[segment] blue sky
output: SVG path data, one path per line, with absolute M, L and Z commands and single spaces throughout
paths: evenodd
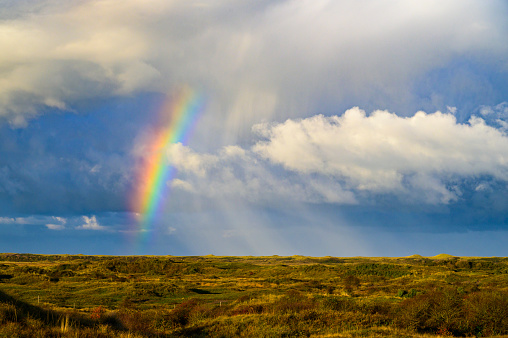
M 111 254 L 226 255 L 402 256 L 417 254 L 432 256 L 443 252 L 466 256 L 507 256 L 508 226 L 508 6 L 505 1 L 298 1 L 161 0 L 25 1 L 0 2 L 0 252 Z M 176 175 L 164 183 L 164 201 L 153 221 L 146 227 L 139 226 L 139 210 L 134 210 L 131 203 L 139 182 L 140 163 L 150 155 L 147 149 L 150 137 L 157 128 L 160 107 L 183 85 L 207 99 L 203 110 L 187 143 L 168 144 L 164 149 L 166 165 L 176 168 Z

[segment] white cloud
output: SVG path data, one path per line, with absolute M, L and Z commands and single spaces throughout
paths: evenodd
M 53 230 L 61 230 L 65 229 L 65 226 L 62 224 L 47 224 L 45 225 L 48 229 Z
M 447 106 L 447 109 L 448 113 L 452 114 L 456 114 L 457 110 L 457 108 L 455 107 Z
M 180 143 L 176 143 L 169 147 L 167 151 L 167 156 L 170 162 L 181 170 L 191 172 L 199 176 L 204 176 L 208 168 L 212 166 L 217 162 L 217 158 L 213 155 L 203 154 L 203 155 L 194 153 L 188 148 L 184 146 Z
M 52 230 L 60 230 L 65 229 L 65 224 L 67 223 L 67 219 L 62 217 L 54 216 L 29 216 L 27 217 L 0 217 L 0 224 L 5 224 L 28 225 L 41 226 L 43 225 Z
M 53 216 L 54 221 L 56 221 L 59 223 L 49 223 L 44 225 L 49 229 L 54 230 L 61 230 L 65 229 L 65 224 L 67 223 L 67 219 L 66 218 Z
M 506 133 L 508 132 L 508 102 L 503 102 L 493 106 L 480 106 L 479 111 L 481 118 L 485 120 L 487 124 L 498 128 Z
M 491 188 L 488 183 L 481 183 L 477 185 L 475 189 L 477 191 L 482 191 L 491 190 Z
M 218 135 L 223 138 L 231 137 L 247 126 L 278 114 L 295 117 L 307 114 L 325 101 L 331 105 L 350 97 L 389 97 L 402 101 L 411 96 L 407 89 L 414 78 L 426 71 L 444 66 L 456 55 L 478 56 L 487 62 L 506 62 L 506 27 L 502 1 L 492 1 L 488 5 L 471 0 L 433 1 L 417 2 L 385 1 L 382 5 L 373 0 L 360 2 L 313 0 L 262 1 L 242 2 L 215 0 L 203 4 L 192 1 L 92 0 L 75 2 L 48 0 L 13 3 L 4 8 L 0 23 L 0 116 L 16 126 L 24 126 L 29 119 L 42 113 L 44 106 L 70 111 L 76 101 L 153 90 L 165 92 L 175 84 L 188 83 L 192 86 L 200 86 L 214 95 L 208 109 L 215 112 L 208 122 L 218 124 L 229 132 Z
M 108 227 L 101 226 L 98 222 L 95 215 L 94 215 L 90 217 L 86 216 L 82 216 L 82 220 L 84 221 L 84 224 L 80 225 L 81 226 L 76 227 L 77 229 L 90 230 L 106 230 L 107 228 Z
M 503 180 L 508 180 L 508 139 L 502 132 L 485 124 L 481 118 L 472 117 L 469 124 L 459 124 L 453 115 L 437 112 L 433 114 L 417 113 L 413 117 L 404 118 L 385 111 L 375 111 L 369 117 L 360 108 L 351 108 L 342 116 L 325 117 L 321 115 L 301 120 L 289 120 L 281 124 L 256 126 L 256 131 L 269 140 L 265 142 L 259 142 L 253 149 L 264 157 L 289 169 L 304 173 L 317 173 L 344 177 L 348 178 L 355 187 L 362 189 L 399 189 L 403 176 L 413 173 L 419 173 L 427 175 L 440 174 L 476 175 L 487 174 Z
M 91 173 L 97 173 L 101 171 L 101 168 L 102 166 L 98 164 L 96 165 L 95 165 L 88 171 Z
M 190 192 L 194 192 L 194 190 L 191 183 L 178 179 L 174 179 L 170 182 L 170 186 L 174 188 Z
M 28 222 L 27 218 L 21 217 L 0 217 L 0 224 L 28 224 Z
M 458 123 L 452 114 L 418 112 L 413 117 L 401 117 L 386 111 L 375 111 L 368 116 L 363 110 L 356 107 L 347 111 L 341 116 L 326 117 L 322 115 L 276 124 L 258 124 L 252 129 L 265 140 L 258 140 L 250 150 L 231 145 L 214 154 L 200 154 L 180 144 L 171 146 L 167 154 L 181 174 L 173 183 L 174 188 L 209 197 L 234 197 L 256 202 L 265 201 L 294 201 L 338 203 L 356 203 L 360 195 L 394 194 L 406 202 L 438 204 L 456 201 L 461 197 L 460 187 L 453 181 L 459 178 L 478 178 L 485 175 L 498 180 L 508 181 L 508 136 L 496 128 L 486 125 L 481 118 L 472 117 L 467 124 Z

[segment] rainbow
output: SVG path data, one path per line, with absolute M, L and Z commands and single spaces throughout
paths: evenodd
M 159 111 L 159 121 L 146 150 L 146 155 L 138 173 L 136 189 L 131 207 L 138 215 L 138 229 L 142 236 L 148 236 L 147 232 L 152 229 L 155 218 L 168 194 L 168 187 L 166 183 L 174 178 L 176 171 L 167 155 L 167 148 L 172 144 L 179 143 L 186 145 L 195 124 L 204 108 L 205 101 L 202 95 L 189 87 L 182 87 L 168 98 Z

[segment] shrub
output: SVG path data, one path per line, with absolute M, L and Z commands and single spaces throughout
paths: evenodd
M 106 310 L 104 307 L 100 306 L 93 309 L 90 315 L 90 318 L 93 320 L 102 320 L 104 317 Z
M 259 304 L 255 304 L 257 305 L 242 305 L 235 308 L 229 313 L 234 316 L 236 315 L 255 314 L 259 314 L 263 312 L 263 306 Z
M 397 292 L 397 297 L 401 297 L 410 298 L 415 297 L 417 295 L 417 291 L 416 289 L 412 289 L 409 291 L 404 290 L 400 289 Z
M 402 297 L 406 296 L 408 292 L 405 290 L 403 290 L 399 289 L 397 293 L 397 297 Z
M 129 331 L 138 332 L 148 335 L 150 334 L 151 328 L 152 316 L 147 315 L 148 311 L 142 311 L 131 309 L 122 309 L 117 313 L 118 320 L 122 327 L 129 330 Z
M 316 305 L 314 300 L 308 298 L 297 291 L 293 290 L 287 292 L 285 296 L 278 300 L 274 305 L 274 310 L 277 312 L 284 313 L 299 312 L 305 310 L 313 309 Z
M 191 314 L 192 310 L 199 304 L 195 299 L 191 299 L 182 303 L 177 306 L 169 313 L 167 318 L 170 323 L 175 327 L 184 326 L 188 324 Z
M 320 290 L 324 288 L 324 286 L 318 281 L 313 279 L 307 282 L 304 282 L 302 285 L 302 289 L 306 291 L 311 291 L 314 289 Z
M 449 288 L 442 291 L 434 292 L 429 295 L 431 303 L 430 317 L 428 321 L 428 325 L 435 332 L 441 330 L 445 330 L 454 334 L 459 334 L 461 330 L 461 318 L 463 317 L 462 308 L 462 303 L 463 299 L 456 289 Z
M 155 283 L 134 283 L 133 286 L 132 295 L 136 297 L 162 297 L 168 295 L 173 295 L 179 289 L 175 285 L 168 283 Z
M 406 296 L 409 298 L 412 298 L 416 296 L 417 294 L 417 290 L 415 289 L 411 289 L 407 294 Z
M 251 295 L 243 295 L 239 297 L 238 297 L 236 301 L 240 303 L 243 302 L 250 301 L 251 297 Z
M 322 306 L 323 304 L 324 309 L 328 310 L 337 311 L 354 311 L 358 309 L 358 307 L 355 301 L 351 299 L 339 297 L 328 297 L 323 300 Z
M 17 310 L 15 306 L 15 305 L 12 304 L 0 303 L 0 324 L 3 324 L 7 322 L 16 322 L 18 318 L 17 314 Z
M 345 279 L 344 277 L 344 287 L 347 293 L 352 293 L 353 289 L 357 289 L 360 284 L 360 279 L 357 277 L 352 275 L 348 275 Z
M 478 292 L 468 295 L 465 299 L 457 290 L 449 288 L 439 291 L 434 291 L 407 299 L 400 303 L 395 315 L 395 324 L 400 327 L 423 332 L 428 331 L 443 335 L 474 335 L 479 336 L 508 334 L 508 294 L 501 292 Z
M 427 327 L 427 322 L 430 317 L 431 308 L 432 306 L 431 302 L 431 298 L 427 295 L 422 295 L 416 297 L 404 300 L 398 307 L 395 314 L 395 324 L 400 327 L 408 329 L 414 331 L 421 331 Z
M 477 292 L 469 295 L 464 301 L 465 323 L 467 333 L 482 336 L 508 334 L 508 294 L 501 292 Z

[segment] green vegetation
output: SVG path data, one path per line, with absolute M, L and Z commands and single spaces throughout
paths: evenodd
M 440 255 L 429 258 L 416 255 L 404 258 L 318 258 L 297 256 L 289 257 L 220 257 L 130 256 L 126 257 L 67 255 L 0 254 L 0 337 L 296 337 L 377 337 L 496 336 L 508 334 L 508 258 L 471 258 Z

